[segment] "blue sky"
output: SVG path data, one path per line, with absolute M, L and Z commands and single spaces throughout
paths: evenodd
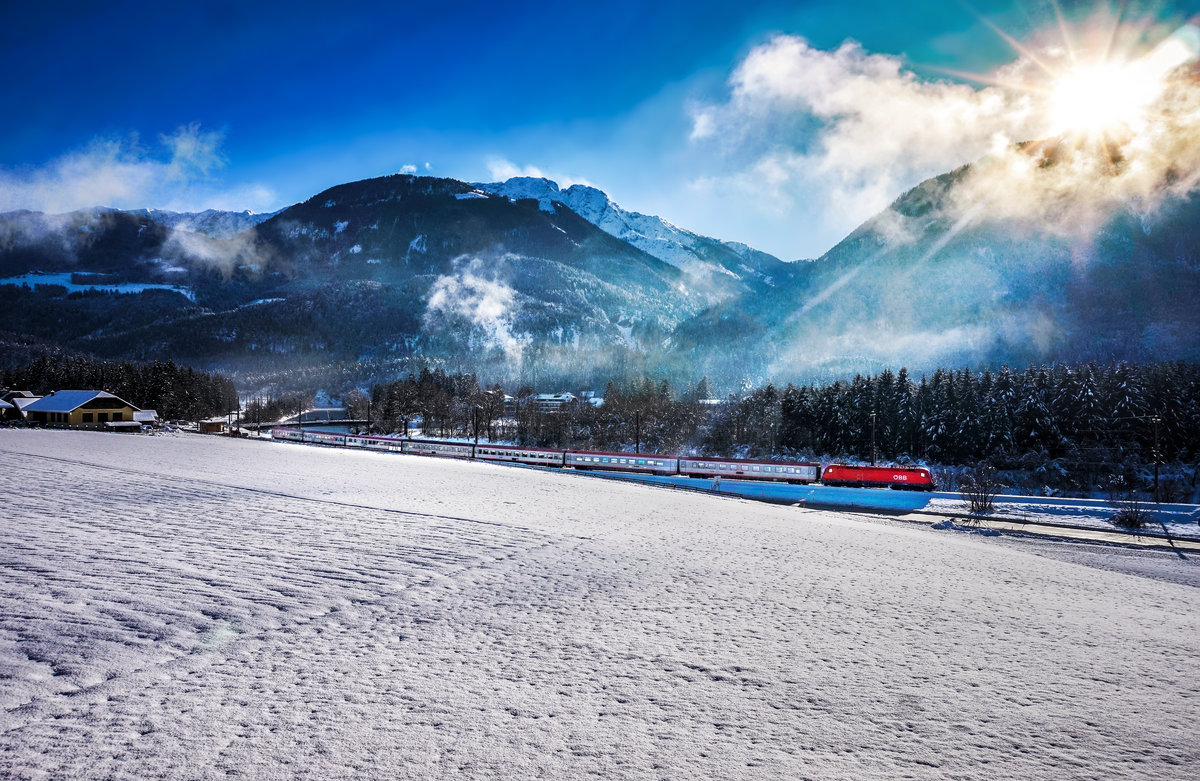
M 86 205 L 276 209 L 346 181 L 408 170 L 475 181 L 521 172 L 595 184 L 625 207 L 656 214 L 696 232 L 748 243 L 788 259 L 817 256 L 904 188 L 977 151 L 969 144 L 929 156 L 890 146 L 864 126 L 829 135 L 843 115 L 813 110 L 829 93 L 792 95 L 782 108 L 777 93 L 736 86 L 754 62 L 805 74 L 826 67 L 840 89 L 865 76 L 883 90 L 889 63 L 899 63 L 902 89 L 934 82 L 963 83 L 947 71 L 987 73 L 1018 58 L 992 25 L 1023 41 L 1055 25 L 1054 5 L 1044 2 L 780 2 L 775 0 L 618 2 L 602 3 L 220 3 L 6 3 L 0 10 L 0 95 L 8 117 L 0 131 L 0 208 L 66 209 Z M 1128 18 L 1157 19 L 1168 31 L 1200 8 L 1178 3 L 1134 4 Z M 830 160 L 828 146 L 852 140 L 873 152 L 860 161 Z M 1063 14 L 1072 20 L 1094 10 L 1095 3 L 1063 3 Z

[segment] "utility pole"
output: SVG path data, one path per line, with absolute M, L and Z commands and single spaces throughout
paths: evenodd
M 873 410 L 870 414 L 871 420 L 871 462 L 872 466 L 876 465 L 876 419 L 877 413 Z
M 1161 455 L 1159 447 L 1159 425 L 1162 419 L 1156 415 L 1150 418 L 1154 428 L 1154 444 L 1152 454 L 1154 461 L 1154 500 L 1157 505 L 1160 501 L 1159 486 L 1159 468 L 1161 459 Z
M 635 453 L 640 455 L 640 413 L 635 410 Z

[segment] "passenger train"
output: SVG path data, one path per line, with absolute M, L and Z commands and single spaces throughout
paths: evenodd
M 920 467 L 888 467 L 829 464 L 822 469 L 820 463 L 686 457 L 663 455 L 560 450 L 422 439 L 406 439 L 300 430 L 293 428 L 274 428 L 271 433 L 274 439 L 411 454 L 584 470 L 646 473 L 665 476 L 785 482 L 791 484 L 809 484 L 819 482 L 832 486 L 875 487 L 905 490 L 935 491 L 936 485 L 930 470 Z

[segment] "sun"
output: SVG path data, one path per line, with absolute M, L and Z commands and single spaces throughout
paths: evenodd
M 1049 99 L 1049 118 L 1056 133 L 1107 134 L 1139 131 L 1144 124 L 1148 109 L 1161 94 L 1165 86 L 1164 74 L 1142 61 L 1128 62 L 1107 62 L 1075 67 L 1060 76 L 1051 89 Z
M 1059 13 L 1060 42 L 1043 34 L 1038 45 L 1025 45 L 989 21 L 988 25 L 1021 55 L 1016 64 L 987 76 L 949 70 L 952 74 L 1027 96 L 1040 131 L 1061 140 L 1070 139 L 1077 148 L 1122 146 L 1142 136 L 1169 109 L 1163 99 L 1190 77 L 1179 72 L 1186 65 L 1193 68 L 1200 59 L 1200 18 L 1186 23 L 1160 39 L 1165 27 L 1148 22 L 1122 22 L 1119 14 L 1099 13 L 1077 26 L 1069 26 Z

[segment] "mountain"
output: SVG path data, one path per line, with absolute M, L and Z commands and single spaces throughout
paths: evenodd
M 688 286 L 714 304 L 734 296 L 760 292 L 792 279 L 794 265 L 740 243 L 727 242 L 699 235 L 677 227 L 659 217 L 629 211 L 612 202 L 604 192 L 593 187 L 577 184 L 561 190 L 555 182 L 544 178 L 516 177 L 503 182 L 476 184 L 480 190 L 514 198 L 535 198 L 543 210 L 553 213 L 556 203 L 563 204 L 599 228 L 684 272 Z
M 916 371 L 942 366 L 1019 366 L 1044 362 L 1200 359 L 1200 195 L 1161 191 L 1132 207 L 1054 190 L 1050 199 L 1029 186 L 1012 203 L 1001 202 L 984 161 L 922 182 L 812 263 L 798 264 L 795 279 L 764 294 L 725 301 L 680 326 L 674 335 L 675 348 L 702 356 L 698 370 L 715 378 L 826 379 L 905 365 Z M 1036 161 L 1046 177 L 1071 163 L 1052 154 Z
M 27 287 L 0 286 L 0 329 L 106 357 L 171 358 L 189 363 L 254 372 L 291 366 L 417 360 L 504 376 L 552 377 L 624 370 L 663 346 L 673 328 L 708 305 L 712 299 L 690 288 L 682 271 L 605 232 L 560 203 L 548 211 L 533 200 L 494 194 L 455 180 L 393 175 L 334 187 L 232 236 L 199 234 L 153 212 L 117 212 L 99 209 L 56 216 L 22 212 L 0 216 L 0 274 Z
M 0 284 L 0 319 L 0 343 L 44 350 L 51 346 L 107 358 L 167 359 L 258 377 L 301 369 L 329 388 L 430 365 L 541 387 L 594 384 L 645 373 L 691 383 L 704 374 L 721 390 L 773 382 L 834 379 L 904 365 L 914 372 L 939 367 L 1086 361 L 1200 359 L 1200 195 L 1162 188 L 1131 206 L 1060 187 L 1000 188 L 987 159 L 920 183 L 815 261 L 789 264 L 747 247 L 706 238 L 619 207 L 594 188 L 526 178 L 479 186 L 454 180 L 400 175 L 339 185 L 258 222 L 259 215 L 213 215 L 176 220 L 155 212 L 94 209 L 57 216 L 20 211 L 0 216 Z M 1078 170 L 1064 152 L 1029 151 L 1039 177 Z M 239 219 L 257 222 L 229 236 Z
M 198 233 L 214 238 L 230 238 L 271 218 L 279 212 L 257 213 L 249 211 L 226 211 L 211 209 L 200 212 L 177 212 L 155 209 L 143 209 L 126 212 L 133 214 L 144 214 L 156 222 L 168 228 Z

